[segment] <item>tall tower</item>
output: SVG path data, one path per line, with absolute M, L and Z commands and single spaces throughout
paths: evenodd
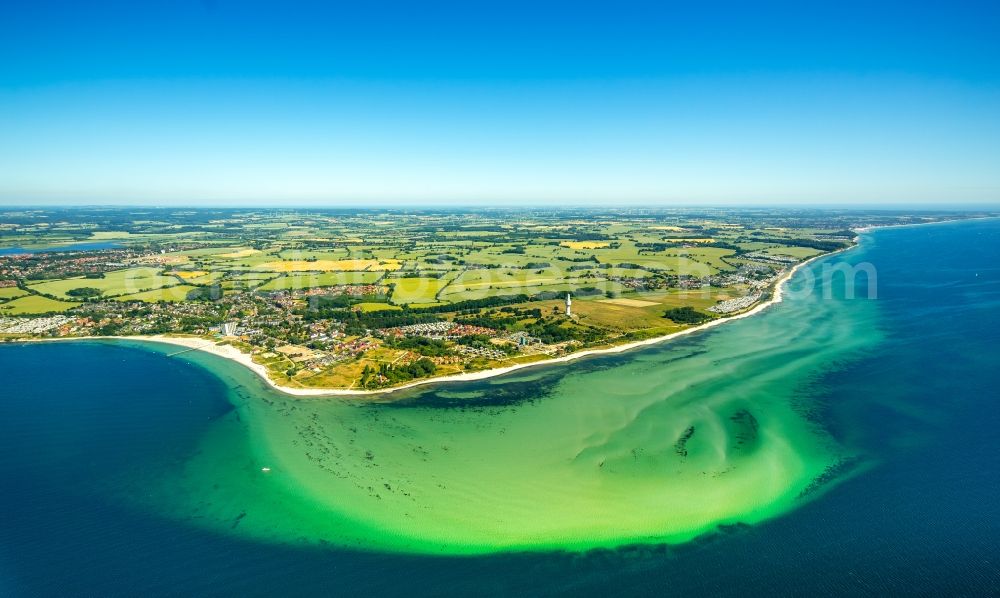
M 571 316 L 571 308 L 572 302 L 570 293 L 566 293 L 566 303 L 565 312 L 567 316 Z

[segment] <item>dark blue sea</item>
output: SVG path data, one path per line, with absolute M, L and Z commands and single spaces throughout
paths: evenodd
M 839 259 L 870 262 L 877 269 L 877 299 L 879 311 L 883 338 L 877 348 L 826 372 L 809 390 L 818 425 L 864 454 L 872 466 L 797 510 L 755 526 L 731 526 L 687 544 L 575 553 L 507 554 L 458 558 L 369 553 L 259 542 L 216 533 L 106 498 L 102 490 L 118 473 L 188 454 L 209 424 L 232 410 L 220 379 L 207 370 L 152 351 L 101 343 L 58 343 L 0 346 L 0 596 L 308 595 L 572 595 L 577 596 L 684 595 L 1000 595 L 1000 220 L 986 220 L 880 230 L 866 237 L 863 252 L 847 253 Z

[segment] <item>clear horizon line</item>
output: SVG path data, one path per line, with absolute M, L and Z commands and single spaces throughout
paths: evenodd
M 389 209 L 469 209 L 473 210 L 492 209 L 566 210 L 587 209 L 627 210 L 632 209 L 757 209 L 761 208 L 818 209 L 934 209 L 950 211 L 959 211 L 969 209 L 1000 209 L 1000 200 L 949 202 L 942 201 L 828 202 L 815 203 L 803 202 L 749 202 L 745 203 L 719 202 L 697 202 L 691 203 L 665 202 L 619 203 L 612 206 L 592 202 L 573 203 L 568 202 L 545 206 L 530 202 L 419 202 L 345 202 L 269 203 L 211 202 L 191 200 L 177 203 L 141 202 L 117 203 L 86 202 L 82 203 L 34 202 L 12 203 L 0 202 L 0 209 L 9 210 L 23 208 L 37 209 L 110 208 L 181 209 L 235 209 L 242 210 L 265 209 L 349 209 L 366 210 Z

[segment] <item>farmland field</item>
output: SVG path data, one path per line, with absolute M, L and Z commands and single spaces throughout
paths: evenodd
M 22 296 L 28 293 L 16 287 L 0 287 L 0 301 L 8 300 Z
M 808 258 L 822 253 L 822 251 L 818 249 L 806 247 L 786 246 L 779 246 L 777 247 L 770 247 L 764 250 L 764 253 L 775 255 L 788 256 L 798 258 Z
M 399 269 L 402 265 L 396 260 L 389 260 L 381 261 L 373 259 L 347 259 L 343 260 L 302 260 L 270 261 L 253 266 L 255 270 L 278 272 L 316 272 L 339 271 L 361 271 L 394 270 Z
M 45 282 L 29 286 L 32 291 L 55 296 L 61 298 L 69 298 L 66 292 L 80 288 L 94 288 L 100 290 L 104 296 L 110 297 L 127 294 L 179 284 L 179 280 L 175 277 L 162 275 L 160 269 L 143 267 L 106 272 L 102 278 L 87 278 L 81 277 Z
M 189 292 L 195 290 L 197 287 L 189 285 L 179 285 L 176 286 L 157 289 L 116 297 L 115 299 L 119 301 L 139 301 L 151 303 L 162 301 L 171 302 L 176 302 L 185 301 Z
M 78 304 L 55 300 L 45 297 L 34 295 L 29 295 L 18 298 L 0 305 L 0 315 L 14 315 L 41 314 L 51 312 L 62 312 Z
M 440 279 L 432 278 L 397 278 L 390 281 L 393 286 L 392 299 L 393 304 L 426 303 L 433 302 L 438 292 L 447 282 Z
M 377 282 L 384 276 L 384 272 L 358 271 L 345 271 L 343 272 L 301 273 L 292 273 L 274 278 L 257 288 L 262 291 L 305 289 L 343 285 L 371 284 Z

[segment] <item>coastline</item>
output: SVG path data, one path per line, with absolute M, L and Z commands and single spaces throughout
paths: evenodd
M 215 341 L 198 337 L 185 337 L 161 335 L 117 337 L 81 337 L 77 339 L 50 339 L 54 340 L 115 339 L 169 344 L 201 351 L 235 361 L 254 372 L 272 388 L 285 394 L 302 397 L 386 395 L 399 391 L 424 385 L 476 381 L 491 378 L 527 368 L 564 363 L 591 356 L 619 353 L 660 343 L 722 325 L 728 322 L 756 315 L 783 300 L 784 286 L 800 269 L 818 260 L 855 249 L 860 245 L 860 236 L 883 228 L 913 227 L 994 218 L 998 216 L 984 216 L 972 218 L 903 224 L 860 227 L 853 229 L 858 235 L 851 246 L 838 250 L 818 255 L 796 264 L 775 281 L 771 298 L 747 311 L 733 316 L 715 319 L 674 333 L 600 349 L 587 349 L 561 356 L 528 363 L 524 363 L 478 371 L 416 380 L 399 386 L 370 390 L 307 388 L 288 387 L 277 383 L 270 378 L 265 367 L 253 361 L 252 356 L 231 345 L 218 345 Z
M 985 216 L 976 216 L 965 218 L 961 218 L 923 222 L 897 224 L 873 225 L 854 228 L 850 229 L 858 235 L 869 233 L 877 230 L 895 228 L 904 228 L 933 225 L 950 224 L 973 221 L 984 220 L 999 219 L 1000 215 L 989 215 Z M 857 245 L 856 242 L 854 246 L 844 249 L 850 249 Z
M 776 281 L 770 298 L 747 311 L 733 316 L 715 319 L 674 333 L 601 349 L 587 349 L 561 356 L 534 362 L 517 364 L 478 371 L 416 380 L 399 386 L 370 390 L 308 388 L 298 388 L 281 385 L 272 380 L 264 366 L 253 361 L 252 356 L 231 345 L 217 343 L 213 340 L 197 337 L 170 336 L 164 335 L 110 337 L 84 337 L 53 339 L 36 339 L 36 341 L 107 340 L 122 340 L 168 344 L 192 350 L 197 350 L 237 362 L 256 374 L 273 389 L 288 395 L 303 397 L 318 397 L 384 395 L 423 385 L 474 381 L 486 379 L 527 368 L 545 366 L 573 361 L 590 356 L 619 353 L 664 342 L 758 314 L 783 300 L 785 284 L 803 267 L 813 262 L 858 247 L 857 242 L 849 247 L 836 251 L 815 256 L 793 266 Z
M 274 390 L 293 396 L 306 397 L 319 397 L 385 395 L 423 385 L 475 381 L 491 378 L 527 368 L 563 363 L 591 356 L 619 353 L 664 342 L 758 314 L 783 300 L 784 286 L 801 268 L 821 259 L 858 248 L 861 235 L 885 228 L 911 227 L 996 218 L 1000 216 L 980 216 L 978 217 L 905 224 L 866 226 L 852 229 L 857 235 L 853 244 L 842 249 L 818 255 L 796 264 L 775 281 L 771 297 L 747 311 L 731 316 L 712 320 L 674 333 L 601 349 L 587 349 L 561 356 L 528 363 L 522 363 L 479 371 L 416 380 L 399 386 L 370 390 L 315 388 L 298 388 L 281 385 L 271 379 L 265 367 L 253 361 L 252 356 L 231 345 L 220 345 L 213 340 L 200 337 L 156 335 L 144 336 L 97 336 L 37 339 L 28 339 L 20 342 L 44 342 L 86 340 L 124 340 L 168 344 L 192 350 L 198 350 L 237 362 L 253 372 Z

